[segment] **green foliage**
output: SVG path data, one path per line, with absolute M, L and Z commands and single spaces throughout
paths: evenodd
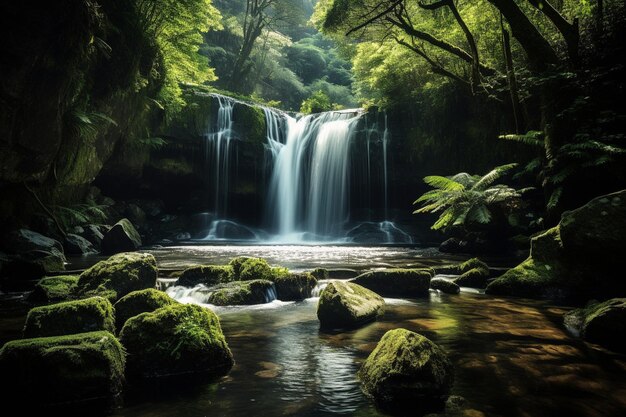
M 341 106 L 336 103 L 332 103 L 328 95 L 322 90 L 317 90 L 319 91 L 314 92 L 310 97 L 303 101 L 299 111 L 304 114 L 319 113 L 332 110 L 338 110 L 342 108 Z
M 98 224 L 105 223 L 107 219 L 106 206 L 97 204 L 91 201 L 87 201 L 86 203 L 76 204 L 69 207 L 59 206 L 54 206 L 53 211 L 55 216 L 61 223 L 65 230 L 75 226 L 90 224 Z
M 436 230 L 454 227 L 470 228 L 478 224 L 486 224 L 492 221 L 492 212 L 496 207 L 506 211 L 511 211 L 519 207 L 522 194 L 526 189 L 518 190 L 503 184 L 493 184 L 518 164 L 508 164 L 496 168 L 481 177 L 461 173 L 452 177 L 430 176 L 423 180 L 435 189 L 427 192 L 415 200 L 414 204 L 422 203 L 422 207 L 414 211 L 414 214 L 423 213 L 434 213 L 441 212 L 439 218 L 431 227 Z
M 68 123 L 70 130 L 72 130 L 75 135 L 85 140 L 90 142 L 94 140 L 100 131 L 100 129 L 110 124 L 117 126 L 116 122 L 104 113 L 96 112 L 86 112 L 80 109 L 76 108 L 69 112 L 70 121 Z

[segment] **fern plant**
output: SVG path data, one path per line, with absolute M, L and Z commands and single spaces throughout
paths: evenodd
M 508 164 L 494 168 L 488 173 L 482 176 L 471 175 L 466 173 L 460 173 L 451 177 L 435 176 L 427 176 L 423 180 L 434 189 L 425 193 L 412 203 L 423 205 L 412 214 L 429 213 L 441 213 L 438 219 L 431 227 L 436 230 L 458 227 L 468 228 L 476 224 L 489 224 L 493 218 L 493 210 L 496 206 L 509 209 L 519 206 L 522 194 L 529 189 L 516 189 L 503 184 L 494 184 L 505 174 L 518 164 Z
M 66 230 L 67 229 L 79 225 L 83 225 L 93 223 L 103 223 L 107 221 L 106 206 L 89 203 L 85 203 L 81 204 L 76 204 L 70 207 L 62 206 L 54 206 L 54 213 L 55 215 Z

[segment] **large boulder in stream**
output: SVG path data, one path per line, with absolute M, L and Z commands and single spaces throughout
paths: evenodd
M 209 289 L 210 293 L 208 303 L 219 306 L 238 305 L 245 305 L 262 304 L 270 302 L 276 299 L 276 292 L 274 283 L 267 280 L 252 280 L 248 281 L 235 281 L 228 283 L 215 286 Z
M 362 384 L 363 391 L 384 409 L 395 411 L 402 411 L 411 410 L 416 415 L 443 410 L 454 380 L 453 367 L 445 352 L 433 342 L 423 336 L 405 329 L 400 328 L 389 331 L 383 336 L 358 372 L 358 377 Z
M 83 237 L 76 234 L 69 233 L 65 238 L 64 243 L 64 249 L 67 254 L 76 255 L 85 255 L 94 253 L 98 252 L 94 248 L 91 242 Z
M 433 278 L 430 282 L 430 288 L 449 294 L 460 294 L 460 289 L 459 285 L 452 281 L 442 278 Z
M 311 297 L 312 290 L 314 289 L 317 284 L 317 279 L 309 273 L 292 273 L 280 276 L 274 279 L 276 289 L 277 299 L 284 301 L 299 301 Z
M 233 267 L 229 265 L 195 265 L 184 270 L 176 282 L 176 285 L 187 287 L 194 287 L 199 284 L 211 286 L 232 281 L 234 280 L 234 274 Z
M 19 405 L 20 409 L 30 409 L 58 405 L 59 411 L 68 409 L 73 404 L 83 406 L 87 403 L 91 404 L 112 405 L 121 392 L 124 380 L 125 356 L 124 350 L 118 341 L 110 332 L 99 331 L 62 336 L 16 340 L 6 343 L 0 351 L 0 375 L 11 378 L 3 387 L 3 396 Z
M 148 288 L 154 288 L 156 284 L 157 272 L 156 261 L 153 255 L 145 253 L 120 253 L 96 264 L 82 273 L 74 290 L 74 295 L 80 297 L 96 295 L 104 296 L 113 302 L 131 292 Z
M 128 219 L 124 218 L 119 221 L 104 235 L 101 246 L 103 254 L 113 254 L 121 252 L 136 251 L 142 244 L 141 237 L 131 222 Z
M 34 289 L 28 297 L 28 301 L 35 303 L 46 303 L 63 301 L 69 298 L 80 277 L 77 275 L 61 275 L 59 276 L 44 277 L 36 284 Z
M 333 281 L 328 284 L 321 293 L 317 310 L 317 314 L 321 327 L 325 329 L 355 328 L 374 320 L 384 313 L 385 302 L 379 295 L 370 290 L 354 283 L 341 281 Z
M 371 271 L 360 275 L 350 281 L 368 289 L 373 291 L 382 296 L 389 297 L 412 297 L 428 295 L 432 274 L 432 270 L 420 269 L 386 269 L 388 270 Z
M 163 291 L 152 288 L 131 292 L 120 299 L 114 304 L 116 324 L 116 328 L 120 330 L 129 318 L 133 317 L 145 312 L 152 312 L 159 308 L 179 303 Z
M 244 281 L 249 280 L 268 280 L 272 281 L 277 277 L 289 272 L 284 268 L 272 268 L 265 259 L 252 257 L 240 256 L 230 260 L 229 265 L 232 267 L 235 279 L 236 280 Z
M 585 307 L 580 309 L 576 309 L 566 314 L 564 320 L 566 325 L 576 331 L 584 340 L 601 345 L 613 350 L 621 352 L 626 352 L 626 315 L 626 298 L 616 298 L 601 303 L 595 302 L 591 302 Z
M 194 374 L 201 374 L 211 376 L 221 376 L 227 374 L 233 366 L 234 360 L 221 329 L 218 317 L 209 309 L 189 304 L 175 304 L 144 313 L 127 320 L 120 333 L 120 340 L 128 353 L 128 377 L 141 377 L 145 378 Z
M 0 246 L 3 247 L 10 256 L 7 256 L 2 269 L 2 275 L 12 279 L 16 290 L 21 290 L 25 289 L 26 281 L 40 278 L 51 273 L 64 270 L 66 259 L 63 250 L 62 244 L 58 241 L 28 229 L 20 229 L 10 232 L 0 240 Z
M 487 282 L 489 278 L 489 269 L 481 268 L 473 268 L 463 273 L 457 278 L 453 282 L 462 287 L 480 288 L 484 288 L 487 286 Z
M 56 336 L 105 330 L 115 334 L 115 322 L 113 306 L 107 299 L 100 297 L 92 297 L 85 299 L 65 302 L 32 308 L 28 313 L 23 331 L 24 337 L 29 338 Z

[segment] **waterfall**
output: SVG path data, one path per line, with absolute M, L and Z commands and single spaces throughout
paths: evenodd
M 387 119 L 387 114 L 385 111 L 384 118 L 384 128 L 382 141 L 383 153 L 383 171 L 384 193 L 384 218 L 388 220 L 388 194 L 387 157 L 387 146 L 389 138 L 389 133 Z
M 206 160 L 211 169 L 213 183 L 214 201 L 213 209 L 216 217 L 226 217 L 228 208 L 228 203 L 230 164 L 232 158 L 233 124 L 233 114 L 234 100 L 229 97 L 218 95 L 213 95 L 217 98 L 219 105 L 215 130 L 212 130 L 211 122 L 209 125 L 209 130 L 206 135 L 207 136 L 206 151 Z
M 285 241 L 298 241 L 307 239 L 324 240 L 338 238 L 348 214 L 349 188 L 348 176 L 350 140 L 354 132 L 358 120 L 362 113 L 358 110 L 328 112 L 316 115 L 309 115 L 296 119 L 283 113 L 285 134 L 280 136 L 275 113 L 266 109 L 268 147 L 272 153 L 273 166 L 268 195 L 268 212 L 281 240 Z

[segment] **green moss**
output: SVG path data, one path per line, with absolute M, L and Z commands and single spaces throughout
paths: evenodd
M 306 273 L 301 273 L 295 274 L 287 274 L 277 277 L 274 281 L 276 288 L 277 298 L 283 301 L 295 301 L 302 300 L 311 296 L 311 293 L 317 284 L 317 279 L 312 274 Z
M 460 293 L 459 285 L 454 282 L 441 278 L 435 278 L 430 280 L 430 287 L 448 294 L 456 294 Z
M 23 332 L 25 338 L 53 336 L 105 330 L 115 334 L 115 320 L 113 307 L 107 299 L 100 297 L 93 297 L 88 299 L 64 302 L 46 306 L 36 307 L 30 310 L 27 316 Z
M 489 269 L 488 265 L 479 259 L 477 258 L 472 258 L 460 264 L 460 269 L 461 273 L 464 273 L 469 271 L 473 269 L 480 269 L 486 271 L 487 275 L 489 274 Z
M 151 159 L 150 164 L 152 168 L 162 172 L 164 174 L 170 176 L 184 176 L 192 174 L 194 173 L 193 167 L 190 163 L 183 159 L 163 158 L 158 159 Z
M 560 259 L 563 255 L 563 247 L 560 235 L 560 229 L 558 225 L 531 239 L 531 248 L 530 257 L 536 261 L 543 262 L 549 262 Z
M 156 309 L 178 303 L 164 292 L 151 288 L 148 289 L 131 292 L 116 302 L 114 306 L 117 329 L 121 329 L 127 320 L 142 313 L 154 311 Z
M 431 276 L 431 272 L 427 270 L 417 269 L 386 269 L 388 270 L 373 271 L 362 274 L 354 278 L 353 282 L 371 290 L 382 296 L 394 297 L 395 296 L 403 296 L 407 297 L 424 295 L 428 294 L 429 290 Z
M 259 279 L 268 280 L 273 280 L 276 276 L 284 274 L 284 269 L 278 268 L 272 268 L 265 259 L 241 256 L 241 257 L 232 258 L 228 265 L 232 266 L 236 281 L 237 280 L 243 281 Z
M 11 376 L 11 382 L 3 386 L 3 395 L 14 401 L 26 401 L 20 405 L 27 408 L 49 404 L 72 402 L 83 402 L 101 399 L 110 399 L 120 394 L 124 379 L 125 355 L 123 348 L 113 335 L 104 331 L 53 337 L 17 340 L 6 343 L 0 351 L 0 375 Z
M 334 281 L 329 283 L 322 292 L 318 303 L 317 314 L 321 327 L 330 329 L 341 328 L 353 328 L 374 320 L 380 315 L 384 314 L 384 300 L 377 294 L 357 284 L 341 281 Z
M 187 287 L 193 287 L 199 284 L 203 284 L 207 286 L 211 286 L 232 281 L 235 279 L 234 268 L 229 265 L 198 265 L 186 269 L 180 276 L 176 284 Z
M 82 273 L 74 290 L 74 295 L 81 297 L 99 295 L 107 298 L 113 302 L 133 291 L 155 287 L 157 274 L 156 261 L 153 255 L 140 253 L 121 253 L 99 262 Z
M 486 289 L 486 293 L 500 295 L 512 295 L 522 297 L 547 297 L 558 287 L 561 282 L 561 266 L 558 264 L 551 264 L 539 262 L 529 258 L 522 263 L 514 268 L 509 270 L 489 284 Z
M 248 281 L 235 281 L 228 283 L 219 285 L 210 289 L 213 291 L 209 297 L 208 302 L 217 306 L 238 305 L 243 305 L 262 304 L 272 301 L 270 294 L 274 289 L 274 283 L 267 280 L 250 280 Z
M 473 268 L 465 272 L 453 281 L 458 285 L 464 287 L 483 288 L 487 285 L 487 281 L 489 277 L 489 270 L 481 267 L 476 267 L 478 268 Z
M 626 298 L 615 298 L 602 302 L 591 302 L 584 308 L 572 310 L 565 317 L 565 323 L 575 328 L 583 339 L 592 343 L 596 343 L 616 351 L 622 352 L 626 352 L 626 342 L 623 335 L 626 334 Z
M 60 275 L 62 276 L 44 277 L 35 285 L 34 291 L 28 297 L 29 301 L 46 303 L 62 301 L 68 299 L 74 287 L 77 284 L 79 276 L 75 275 Z
M 262 149 L 266 140 L 266 124 L 264 112 L 260 107 L 237 103 L 234 107 L 233 112 L 233 120 L 243 140 L 255 144 L 257 148 Z
M 358 376 L 362 384 L 363 391 L 384 408 L 402 409 L 408 406 L 416 412 L 431 412 L 442 408 L 446 398 L 450 391 L 454 380 L 453 367 L 444 351 L 431 341 L 425 337 L 405 329 L 396 329 L 386 332 L 358 372 Z
M 233 357 L 222 332 L 218 317 L 211 310 L 195 305 L 174 304 L 170 306 L 160 308 L 152 312 L 143 313 L 128 320 L 120 332 L 120 340 L 129 354 L 128 363 L 129 376 L 151 377 L 198 373 L 220 376 L 228 373 L 233 364 Z

